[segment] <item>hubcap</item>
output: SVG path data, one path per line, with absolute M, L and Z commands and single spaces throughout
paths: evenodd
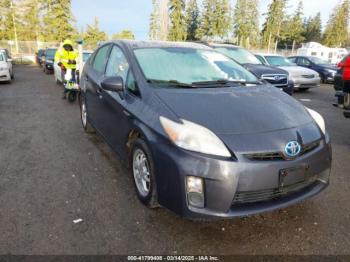
M 147 158 L 145 154 L 142 150 L 138 149 L 134 151 L 133 158 L 133 174 L 135 182 L 137 189 L 141 196 L 145 197 L 149 194 L 151 182 L 150 179 L 150 173 L 149 166 Z
M 85 102 L 82 102 L 81 109 L 81 115 L 83 126 L 86 127 L 87 119 L 87 113 L 86 109 Z

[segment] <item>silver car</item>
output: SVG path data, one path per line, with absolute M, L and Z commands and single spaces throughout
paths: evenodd
M 267 65 L 275 66 L 285 70 L 285 71 L 289 72 L 290 76 L 290 81 L 294 82 L 294 90 L 307 90 L 311 88 L 319 87 L 320 85 L 321 79 L 319 75 L 316 71 L 306 68 L 298 66 L 282 56 L 271 54 L 256 54 L 256 57 L 262 62 Z

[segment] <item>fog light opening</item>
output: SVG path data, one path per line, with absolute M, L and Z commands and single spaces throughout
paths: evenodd
M 204 201 L 205 203 L 204 196 L 204 184 L 203 179 L 198 177 L 197 177 L 190 176 L 186 177 L 186 190 L 188 205 L 198 208 L 204 208 Z

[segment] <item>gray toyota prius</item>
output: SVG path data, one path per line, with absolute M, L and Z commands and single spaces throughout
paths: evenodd
M 207 46 L 191 43 L 132 41 L 115 41 L 105 43 L 96 50 L 85 65 L 82 77 L 80 103 L 82 124 L 86 132 L 98 132 L 128 166 L 134 182 L 137 196 L 141 202 L 151 208 L 162 206 L 186 218 L 230 218 L 250 215 L 286 207 L 318 194 L 328 186 L 331 166 L 331 145 L 323 117 L 313 110 L 305 107 L 293 98 L 264 81 L 259 79 L 231 59 Z

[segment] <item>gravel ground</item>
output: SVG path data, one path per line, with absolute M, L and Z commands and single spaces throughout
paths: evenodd
M 52 75 L 44 75 L 38 67 L 18 66 L 16 70 L 16 78 L 12 84 L 0 84 L 0 254 L 10 254 L 187 254 L 319 254 L 323 255 L 340 254 L 350 254 L 350 119 L 344 119 L 341 110 L 332 106 L 334 92 L 331 85 L 324 85 L 320 88 L 302 93 L 297 93 L 295 97 L 311 108 L 315 109 L 324 115 L 333 143 L 334 162 L 330 187 L 315 198 L 279 211 L 240 219 L 211 222 L 195 222 L 185 220 L 164 209 L 149 210 L 138 202 L 135 195 L 130 174 L 120 162 L 118 158 L 98 136 L 85 134 L 81 126 L 78 106 L 61 99 L 62 88 L 55 84 Z M 83 219 L 80 223 L 73 223 L 77 219 Z

